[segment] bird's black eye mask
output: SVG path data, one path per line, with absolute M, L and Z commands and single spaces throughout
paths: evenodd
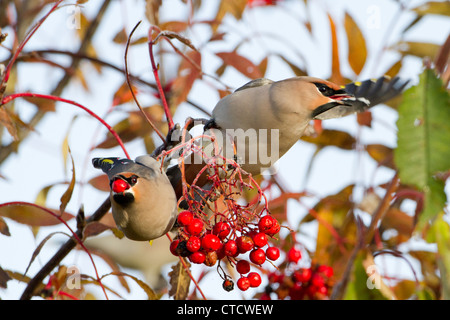
M 316 86 L 319 92 L 325 96 L 328 97 L 332 98 L 337 97 L 337 98 L 341 96 L 349 96 L 349 94 L 343 89 L 336 90 L 332 88 L 331 88 L 325 84 L 321 83 L 314 83 Z
M 126 177 L 122 175 L 118 175 L 115 179 L 110 180 L 110 187 L 111 187 L 113 182 L 117 179 L 121 179 L 125 181 L 129 184 L 130 187 L 133 187 L 138 181 L 139 177 L 136 175 L 131 175 L 130 177 Z

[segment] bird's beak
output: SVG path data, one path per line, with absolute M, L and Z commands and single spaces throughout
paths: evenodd
M 370 104 L 368 100 L 363 98 L 357 98 L 353 95 L 348 93 L 344 89 L 336 92 L 337 93 L 329 97 L 330 101 L 316 108 L 312 113 L 312 119 L 322 120 L 343 117 L 353 113 L 362 111 L 368 108 Z

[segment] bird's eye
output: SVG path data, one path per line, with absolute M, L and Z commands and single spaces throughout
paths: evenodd
M 315 84 L 319 91 L 320 92 L 324 95 L 326 96 L 330 96 L 334 94 L 334 90 L 326 85 L 321 83 L 317 83 Z
M 130 177 L 130 181 L 132 185 L 136 184 L 138 179 L 139 178 L 135 175 L 134 175 Z

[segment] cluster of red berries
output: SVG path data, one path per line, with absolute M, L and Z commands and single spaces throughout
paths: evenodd
M 269 283 L 264 292 L 259 298 L 266 300 L 271 299 L 270 295 L 272 292 L 276 294 L 278 299 L 287 299 L 296 300 L 311 299 L 309 300 L 325 299 L 329 296 L 332 285 L 333 269 L 331 266 L 325 265 L 318 265 L 308 268 L 298 268 L 288 273 L 277 271 L 270 274 L 268 278 Z
M 266 262 L 266 260 L 274 261 L 278 259 L 280 255 L 279 249 L 269 245 L 269 237 L 272 237 L 279 232 L 281 227 L 277 220 L 270 215 L 266 215 L 260 218 L 257 223 L 251 228 L 249 224 L 245 229 L 239 228 L 231 221 L 219 221 L 211 226 L 195 216 L 191 211 L 181 211 L 178 216 L 177 221 L 180 228 L 177 236 L 172 242 L 170 246 L 170 251 L 176 256 L 187 257 L 190 262 L 197 264 L 203 264 L 210 267 L 215 265 L 217 261 L 226 258 L 236 269 L 240 276 L 237 282 L 237 286 L 240 290 L 244 291 L 251 287 L 258 287 L 261 283 L 261 276 L 256 272 L 250 272 L 251 266 L 249 262 L 244 258 L 236 259 L 239 255 L 247 253 L 250 261 L 254 264 L 260 266 Z M 234 283 L 225 274 L 224 279 L 223 288 L 227 291 L 231 291 L 234 287 Z

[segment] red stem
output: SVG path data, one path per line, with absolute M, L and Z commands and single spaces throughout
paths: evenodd
M 24 97 L 30 97 L 47 99 L 66 103 L 74 105 L 82 109 L 98 120 L 99 122 L 103 124 L 114 137 L 123 150 L 127 158 L 130 159 L 130 157 L 122 141 L 118 135 L 111 126 L 107 123 L 100 117 L 91 110 L 76 102 L 55 96 L 51 95 L 40 94 L 34 93 L 25 92 L 23 93 L 18 93 L 12 94 L 3 98 L 1 105 L 5 104 L 17 98 Z
M 6 68 L 4 78 L 3 78 L 0 86 L 8 81 L 11 69 L 16 60 L 18 56 L 21 52 L 26 44 L 33 35 L 43 23 L 47 18 L 58 6 L 63 0 L 58 0 L 53 6 L 50 10 L 35 26 L 22 42 L 12 58 L 9 62 Z
M 152 69 L 155 79 L 158 90 L 164 109 L 166 117 L 168 121 L 169 128 L 169 132 L 174 126 L 174 123 L 172 117 L 167 101 L 165 97 L 164 91 L 161 84 L 158 73 L 158 69 L 155 62 L 153 52 L 153 47 L 154 43 L 152 39 L 152 35 L 153 31 L 158 29 L 157 28 L 153 26 L 151 27 L 150 27 L 148 35 L 149 43 L 148 42 L 150 58 L 152 66 Z

